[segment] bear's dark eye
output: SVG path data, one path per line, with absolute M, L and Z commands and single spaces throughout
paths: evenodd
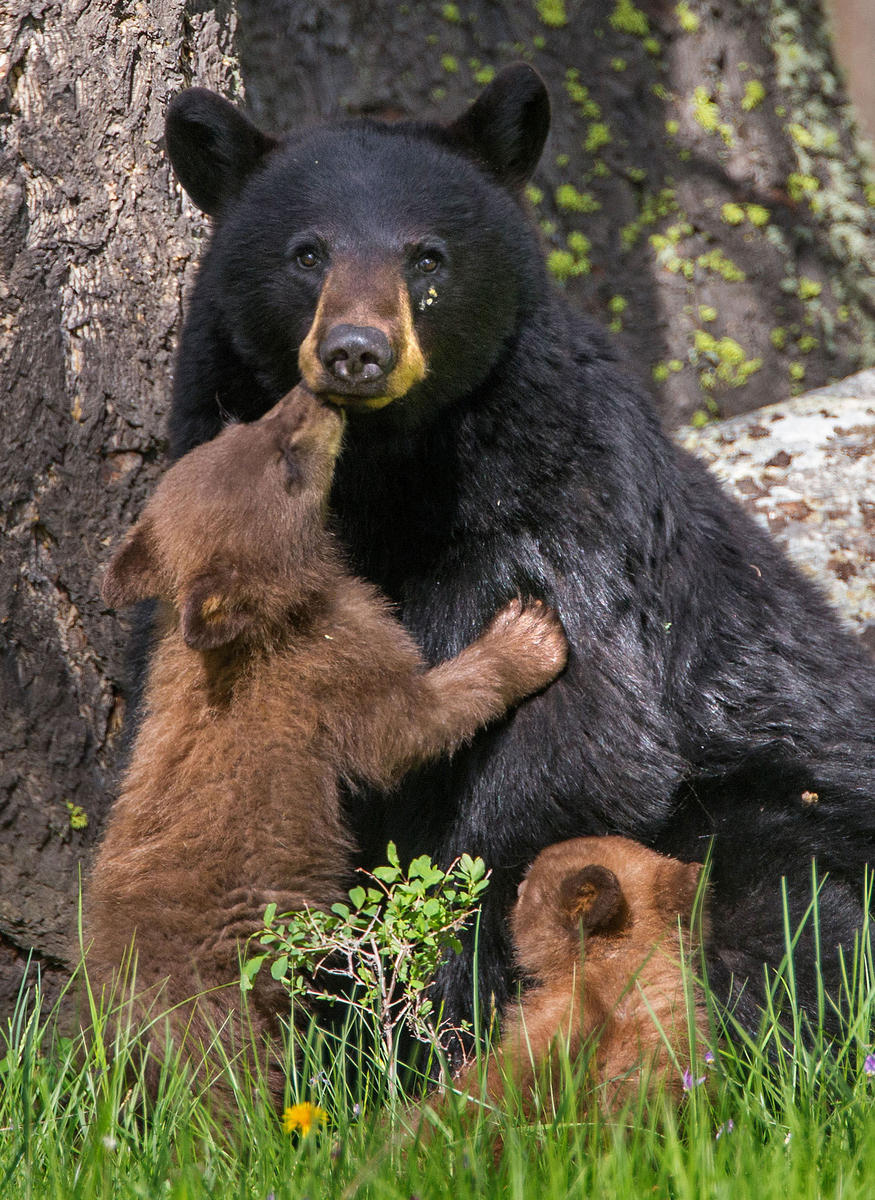
M 298 230 L 285 245 L 285 256 L 289 265 L 304 271 L 314 271 L 325 267 L 330 258 L 329 249 L 317 230 Z
M 420 256 L 416 261 L 415 265 L 417 270 L 425 274 L 433 273 L 441 265 L 442 259 L 439 253 L 427 251 Z
M 298 249 L 295 255 L 295 261 L 299 267 L 305 270 L 311 270 L 317 267 L 321 262 L 321 255 L 316 247 L 308 246 Z

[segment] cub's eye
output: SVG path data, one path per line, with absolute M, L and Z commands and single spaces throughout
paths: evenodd
M 415 266 L 418 271 L 425 274 L 430 274 L 437 270 L 441 264 L 442 260 L 441 256 L 436 252 L 429 251 L 422 254 L 416 261 Z
M 307 246 L 297 250 L 295 254 L 295 261 L 298 266 L 305 270 L 312 270 L 321 264 L 322 259 L 319 252 L 315 247 Z

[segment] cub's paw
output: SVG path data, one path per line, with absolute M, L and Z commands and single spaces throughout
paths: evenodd
M 568 655 L 568 643 L 557 612 L 540 600 L 521 600 L 516 598 L 497 613 L 486 632 L 504 659 L 512 679 L 517 683 L 522 695 L 540 689 L 552 681 L 566 666 Z

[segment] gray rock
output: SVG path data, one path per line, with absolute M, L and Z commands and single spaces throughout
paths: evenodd
M 683 428 L 676 435 L 681 444 L 701 457 L 739 499 L 750 513 L 773 534 L 800 568 L 819 582 L 849 627 L 875 650 L 875 370 L 866 370 L 828 387 L 699 429 Z

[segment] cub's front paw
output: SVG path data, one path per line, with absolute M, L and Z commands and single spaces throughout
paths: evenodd
M 511 678 L 518 687 L 521 695 L 538 690 L 552 681 L 565 667 L 568 656 L 568 643 L 557 612 L 542 601 L 514 599 L 496 614 L 487 632 L 505 661 Z

